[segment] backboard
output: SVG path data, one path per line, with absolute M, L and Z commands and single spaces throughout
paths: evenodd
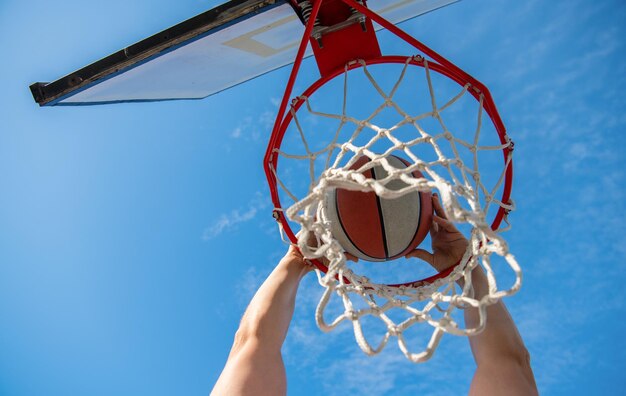
M 201 99 L 287 65 L 293 62 L 304 27 L 288 1 L 282 0 L 232 0 L 121 50 L 50 83 L 35 82 L 30 88 L 36 102 L 42 106 L 69 105 L 88 105 L 125 102 L 139 102 L 184 99 Z M 368 7 L 391 22 L 397 24 L 459 0 L 369 0 Z

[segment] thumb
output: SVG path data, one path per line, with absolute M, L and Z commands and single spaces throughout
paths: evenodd
M 410 252 L 404 256 L 407 258 L 411 258 L 413 257 L 418 258 L 430 264 L 432 266 L 434 262 L 434 258 L 433 254 L 423 249 L 416 249 L 411 252 Z

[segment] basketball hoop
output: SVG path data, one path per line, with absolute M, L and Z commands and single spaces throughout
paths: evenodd
M 381 351 L 391 337 L 397 337 L 400 350 L 413 362 L 423 362 L 432 355 L 443 333 L 470 335 L 480 332 L 485 325 L 486 307 L 517 291 L 521 285 L 521 270 L 501 235 L 503 222 L 513 207 L 511 199 L 513 142 L 508 137 L 490 93 L 485 86 L 424 45 L 357 2 L 350 0 L 318 0 L 303 13 L 306 27 L 265 156 L 264 165 L 275 209 L 274 214 L 283 232 L 317 268 L 319 282 L 326 289 L 316 312 L 316 320 L 321 330 L 330 331 L 345 320 L 353 323 L 357 343 L 366 354 L 375 354 Z M 436 275 L 394 283 L 375 282 L 349 269 L 341 246 L 332 233 L 325 198 L 329 192 L 337 188 L 374 193 L 380 197 L 391 199 L 413 192 L 438 191 L 450 221 L 467 226 L 469 244 L 463 258 L 454 266 Z M 308 41 L 312 46 L 322 77 L 289 103 L 292 90 Z M 374 21 L 419 51 L 421 55 L 403 56 L 382 56 L 374 32 Z M 417 323 L 429 323 L 434 329 L 425 349 L 417 354 L 409 351 L 403 332 Z M 379 318 L 387 329 L 378 346 L 372 346 L 363 333 L 361 322 L 366 315 Z M 515 276 L 510 288 L 499 291 L 492 265 L 493 254 L 502 258 Z M 490 293 L 479 300 L 474 298 L 470 274 L 479 265 L 487 272 Z M 464 328 L 452 317 L 455 310 L 473 307 L 479 309 L 480 321 L 476 328 Z M 364 177 L 360 169 L 351 168 L 362 155 L 371 159 L 364 167 L 382 166 L 389 175 L 382 180 Z M 340 297 L 345 310 L 327 323 L 324 314 L 333 294 Z M 391 156 L 402 156 L 410 166 L 394 169 L 387 160 Z M 393 309 L 408 313 L 408 318 L 398 321 L 389 314 Z M 396 179 L 402 181 L 405 187 L 393 190 L 388 184 Z M 328 21 L 342 26 L 324 28 Z M 420 171 L 425 177 L 413 177 L 413 171 Z M 300 226 L 301 232 L 297 238 L 293 228 Z M 292 173 L 298 170 L 303 171 L 306 178 Z M 437 92 L 447 99 L 438 103 Z M 330 99 L 315 101 L 316 94 Z M 456 282 L 462 279 L 463 287 L 457 290 Z M 334 93 L 319 92 L 337 87 Z M 497 162 L 493 157 L 498 152 L 502 153 Z M 337 110 L 328 110 L 335 103 Z

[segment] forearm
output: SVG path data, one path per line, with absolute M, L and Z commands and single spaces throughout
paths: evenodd
M 501 301 L 487 307 L 487 321 L 484 331 L 477 335 L 470 337 L 470 342 L 473 353 L 478 366 L 486 359 L 491 360 L 495 357 L 506 357 L 518 359 L 527 359 L 528 354 L 521 337 L 514 322 L 505 306 L 503 302 Z M 476 268 L 472 273 L 472 285 L 474 289 L 474 297 L 479 300 L 483 297 L 488 294 L 488 283 L 486 275 L 481 268 Z M 478 327 L 480 319 L 478 309 L 469 308 L 465 310 L 465 319 L 466 327 L 471 328 Z
M 537 390 L 529 359 L 529 355 L 517 329 L 503 302 L 500 301 L 486 308 L 486 323 L 482 333 L 469 337 L 473 355 L 478 366 L 469 393 L 482 396 L 499 395 L 536 395 Z M 429 263 L 439 272 L 446 270 L 459 261 L 467 251 L 468 241 L 448 219 L 435 192 L 432 201 L 434 210 L 433 223 L 430 230 L 432 241 L 433 253 L 418 248 L 406 257 L 417 257 Z M 471 276 L 474 298 L 480 300 L 489 293 L 488 279 L 479 266 L 473 270 Z M 480 324 L 480 310 L 469 307 L 464 310 L 466 328 L 477 328 Z M 457 281 L 462 288 L 464 285 L 464 279 Z
M 296 294 L 299 282 L 309 269 L 300 255 L 292 247 L 255 294 L 243 316 L 226 364 L 213 390 L 212 395 L 219 396 L 223 395 L 232 396 L 237 395 L 272 396 L 286 394 L 286 376 L 281 354 L 281 347 L 286 335 L 293 314 Z
M 279 263 L 254 296 L 244 314 L 236 335 L 236 347 L 238 343 L 259 339 L 263 339 L 263 345 L 270 348 L 280 349 L 285 338 L 293 314 L 297 289 L 301 278 L 308 272 L 308 268 L 302 262 L 300 258 L 292 254 L 288 254 Z
M 470 346 L 477 365 L 477 370 L 470 389 L 470 395 L 498 395 L 502 394 L 515 395 L 537 395 L 536 385 L 530 362 L 530 357 L 516 326 L 506 307 L 501 300 L 487 308 L 487 316 L 484 331 L 477 335 L 469 337 Z M 474 290 L 475 298 L 479 299 L 488 294 L 488 282 L 486 276 L 481 268 L 476 268 L 472 274 L 472 283 Z M 468 308 L 465 312 L 466 327 L 470 328 L 478 326 L 480 319 L 478 309 Z

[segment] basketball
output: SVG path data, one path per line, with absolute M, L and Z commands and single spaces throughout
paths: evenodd
M 333 236 L 338 240 L 346 252 L 366 261 L 385 261 L 401 257 L 413 250 L 423 241 L 429 231 L 433 216 L 431 196 L 429 192 L 413 191 L 395 199 L 381 198 L 374 192 L 365 192 L 336 189 L 327 194 L 326 203 Z M 362 173 L 365 177 L 379 180 L 387 177 L 387 172 L 380 164 Z M 395 156 L 388 156 L 390 165 L 398 169 L 407 168 L 408 162 L 403 159 Z M 402 180 L 391 180 L 385 187 L 392 190 L 399 190 L 407 186 Z M 366 155 L 357 160 L 351 169 L 358 169 L 371 160 Z M 417 170 L 411 173 L 417 178 L 423 178 L 422 173 Z

